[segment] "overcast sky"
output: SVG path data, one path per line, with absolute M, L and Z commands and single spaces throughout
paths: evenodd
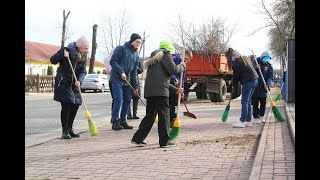
M 69 33 L 70 39 L 67 43 L 74 41 L 83 34 L 92 42 L 92 25 L 98 24 L 97 36 L 101 35 L 103 18 L 107 16 L 115 16 L 125 9 L 128 17 L 131 33 L 139 33 L 142 37 L 144 30 L 149 36 L 146 41 L 146 51 L 145 56 L 149 56 L 152 51 L 158 48 L 159 42 L 164 39 L 169 39 L 168 35 L 170 27 L 170 23 L 177 22 L 179 12 L 183 14 L 184 18 L 196 24 L 201 24 L 206 20 L 219 17 L 225 19 L 227 25 L 232 25 L 237 24 L 237 31 L 234 33 L 229 45 L 234 48 L 244 55 L 250 55 L 252 49 L 256 55 L 260 56 L 263 51 L 268 50 L 267 28 L 251 36 L 248 35 L 258 28 L 263 27 L 266 23 L 266 17 L 259 13 L 258 4 L 261 0 L 163 0 L 159 1 L 149 0 L 93 0 L 89 1 L 85 0 L 25 0 L 25 37 L 27 41 L 37 42 L 61 46 L 61 26 L 63 18 L 63 10 L 71 12 L 67 20 L 69 27 Z M 104 58 L 98 46 L 96 57 L 97 60 L 103 60 Z M 97 39 L 98 44 L 103 41 L 102 39 Z M 273 0 L 264 0 L 269 4 Z

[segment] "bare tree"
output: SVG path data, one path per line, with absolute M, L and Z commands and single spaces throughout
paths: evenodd
M 252 34 L 264 28 L 268 28 L 269 30 L 268 34 L 270 38 L 269 46 L 273 55 L 274 55 L 274 59 L 278 59 L 283 68 L 285 65 L 285 53 L 286 41 L 291 38 L 295 38 L 295 0 L 276 0 L 269 5 L 272 6 L 268 8 L 264 0 L 259 3 L 260 13 L 266 16 L 267 21 L 266 25 L 255 30 Z
M 181 51 L 181 37 L 183 32 L 185 39 L 185 44 L 187 48 L 195 52 L 204 54 L 221 53 L 225 51 L 231 38 L 236 26 L 235 25 L 228 27 L 226 25 L 226 21 L 221 19 L 222 18 L 215 19 L 212 17 L 209 21 L 205 22 L 198 26 L 191 22 L 186 22 L 183 18 L 182 14 L 178 14 L 178 24 L 170 24 L 172 29 L 171 35 L 168 35 L 172 41 L 177 51 Z
M 63 48 L 66 40 L 67 40 L 66 31 L 67 30 L 66 27 L 66 21 L 70 13 L 70 10 L 67 14 L 66 16 L 65 14 L 65 10 L 63 10 L 63 18 L 62 31 L 62 35 L 61 48 Z
M 110 53 L 111 50 L 115 48 L 115 47 L 124 43 L 127 37 L 129 37 L 130 26 L 128 22 L 126 14 L 126 10 L 123 10 L 121 16 L 114 17 L 108 16 L 105 18 L 102 24 L 102 29 L 103 39 L 104 41 L 102 47 L 102 53 L 106 55 Z

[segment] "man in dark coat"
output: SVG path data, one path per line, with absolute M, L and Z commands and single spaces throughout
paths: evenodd
M 132 138 L 132 143 L 138 146 L 145 146 L 146 144 L 144 141 L 151 129 L 154 123 L 157 113 L 158 115 L 158 124 L 159 144 L 161 148 L 165 148 L 170 146 L 174 146 L 175 144 L 169 141 L 170 118 L 169 99 L 169 92 L 182 93 L 182 88 L 178 88 L 170 84 L 170 74 L 178 74 L 184 71 L 186 66 L 184 62 L 178 65 L 173 62 L 171 53 L 174 49 L 174 48 L 171 42 L 165 40 L 160 42 L 160 46 L 159 50 L 156 50 L 151 53 L 151 57 L 144 62 L 144 67 L 148 68 L 146 77 L 145 81 L 144 92 L 144 96 L 147 100 L 146 115 L 142 120 L 139 126 L 139 129 L 137 130 Z
M 89 42 L 86 37 L 82 36 L 75 42 L 69 44 L 68 47 L 61 48 L 59 51 L 50 58 L 50 61 L 53 65 L 59 63 L 59 65 L 55 79 L 54 90 L 54 100 L 61 102 L 61 123 L 63 132 L 62 135 L 62 139 L 69 139 L 79 137 L 79 134 L 75 134 L 73 130 L 73 123 L 79 107 L 82 103 L 79 90 L 78 88 L 82 83 L 86 74 L 86 67 L 87 53 L 89 46 Z M 77 82 L 73 75 L 72 68 L 75 73 L 77 78 Z M 69 56 L 72 66 L 71 68 L 69 64 L 68 58 Z

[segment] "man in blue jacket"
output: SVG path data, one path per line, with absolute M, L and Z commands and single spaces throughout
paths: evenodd
M 264 118 L 266 107 L 266 99 L 268 95 L 268 90 L 272 82 L 274 77 L 274 73 L 272 65 L 270 63 L 271 58 L 269 53 L 270 52 L 267 51 L 263 52 L 259 58 L 257 58 L 258 64 L 258 66 L 253 58 L 251 56 L 251 59 L 253 64 L 259 76 L 258 83 L 257 87 L 256 88 L 253 93 L 252 98 L 253 112 L 253 116 L 254 118 L 253 123 L 260 124 L 265 121 L 265 116 Z M 265 86 L 260 73 L 259 70 L 260 68 L 266 84 L 266 86 Z M 259 104 L 260 102 L 260 106 L 259 108 Z
M 112 129 L 115 130 L 128 129 L 132 129 L 133 127 L 128 125 L 126 121 L 127 117 L 128 107 L 130 103 L 132 97 L 132 93 L 137 94 L 138 90 L 137 68 L 139 59 L 137 52 L 138 49 L 141 44 L 142 40 L 141 36 L 137 33 L 133 33 L 130 38 L 130 41 L 125 42 L 125 44 L 121 46 L 116 47 L 110 61 L 111 68 L 110 81 L 112 84 L 112 88 L 114 104 L 112 108 Z M 131 82 L 133 87 L 136 90 L 132 92 L 132 89 L 126 81 Z M 120 113 L 120 118 L 118 117 Z

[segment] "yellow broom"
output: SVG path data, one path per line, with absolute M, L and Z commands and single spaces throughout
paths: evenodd
M 87 108 L 84 100 L 82 96 L 80 86 L 78 86 L 78 91 L 79 91 L 82 102 L 84 104 L 85 112 L 85 116 L 88 120 L 89 127 L 89 131 L 91 136 L 94 136 L 98 134 L 98 130 L 94 123 L 93 122 L 91 118 L 91 115 Z M 69 64 L 72 71 L 73 75 L 75 79 L 76 82 L 77 80 L 77 78 L 75 73 L 72 67 L 73 67 L 72 65 L 69 57 L 67 57 L 68 59 Z
M 276 105 L 276 104 L 271 97 L 269 89 L 267 87 L 267 93 L 271 101 L 272 110 L 274 114 L 274 118 L 275 116 L 276 120 L 281 121 L 281 122 L 285 120 L 284 116 L 277 106 Z M 266 86 L 266 83 L 260 68 L 259 67 L 259 71 L 261 76 L 264 83 L 264 86 Z M 254 58 L 257 65 L 258 65 L 258 63 L 256 59 L 257 58 Z M 254 57 L 255 57 L 254 52 L 253 54 L 253 50 L 251 50 Z

